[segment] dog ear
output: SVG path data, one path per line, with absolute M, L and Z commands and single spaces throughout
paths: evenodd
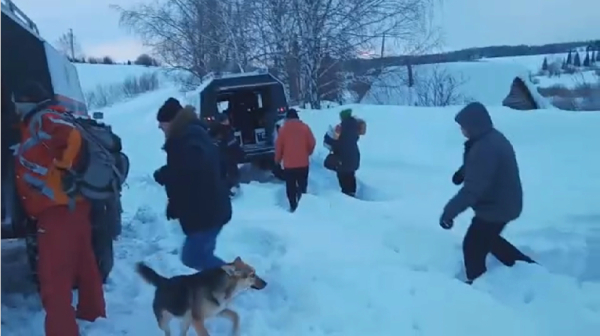
M 238 264 L 243 263 L 242 259 L 238 256 L 234 259 L 234 264 Z
M 221 267 L 227 274 L 227 275 L 232 276 L 236 275 L 236 270 L 235 266 L 231 265 L 225 265 Z

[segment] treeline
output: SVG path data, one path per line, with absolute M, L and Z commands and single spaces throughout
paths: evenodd
M 121 65 L 138 65 L 150 67 L 157 67 L 161 65 L 159 61 L 147 54 L 142 54 L 133 61 L 129 60 L 125 62 L 118 62 L 114 60 L 111 56 L 97 57 L 84 57 L 86 56 L 77 57 L 71 58 L 73 57 L 67 56 L 67 57 L 71 62 L 76 63 L 99 64 L 112 65 L 120 64 Z
M 536 55 L 563 53 L 579 49 L 584 49 L 587 51 L 596 50 L 600 50 L 600 40 L 595 41 L 585 41 L 539 45 L 524 45 L 510 46 L 506 45 L 481 47 L 464 49 L 450 52 L 413 56 L 395 56 L 372 59 L 355 59 L 347 61 L 344 68 L 350 71 L 367 71 L 371 69 L 383 68 L 391 66 L 405 65 L 409 63 L 414 65 L 466 61 L 472 61 L 484 58 L 510 57 Z

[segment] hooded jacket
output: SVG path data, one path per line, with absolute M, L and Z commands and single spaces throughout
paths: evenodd
M 164 147 L 167 155 L 167 164 L 158 171 L 157 181 L 164 185 L 169 201 L 169 206 L 174 217 L 178 219 L 185 234 L 190 235 L 196 232 L 208 230 L 222 226 L 229 222 L 232 216 L 232 208 L 228 190 L 225 180 L 221 176 L 219 151 L 194 111 L 192 107 L 185 107 L 177 113 L 172 121 Z
M 476 217 L 489 222 L 505 223 L 514 220 L 520 216 L 523 206 L 523 194 L 518 165 L 513 147 L 508 139 L 499 131 L 495 129 L 491 118 L 487 110 L 481 103 L 476 102 L 469 104 L 456 115 L 455 120 L 466 132 L 469 139 L 469 148 L 465 154 L 463 167 L 464 181 L 460 190 L 445 206 L 442 218 L 452 220 L 469 207 L 473 209 Z

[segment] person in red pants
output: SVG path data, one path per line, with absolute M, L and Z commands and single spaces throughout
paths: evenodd
M 45 327 L 45 336 L 78 336 L 79 332 L 76 318 L 92 321 L 100 317 L 106 316 L 102 283 L 92 246 L 90 215 L 91 203 L 73 192 L 74 183 L 69 172 L 73 164 L 77 162 L 82 144 L 81 134 L 75 127 L 57 116 L 63 109 L 54 102 L 46 90 L 37 83 L 28 83 L 15 92 L 15 106 L 21 121 L 21 142 L 15 154 L 15 167 L 18 192 L 23 206 L 28 217 L 37 222 L 37 234 L 39 254 L 38 269 L 42 304 L 46 312 Z M 79 301 L 76 312 L 72 306 L 72 287 L 78 286 Z

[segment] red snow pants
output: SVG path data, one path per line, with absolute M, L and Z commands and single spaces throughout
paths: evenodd
M 67 206 L 55 206 L 46 210 L 38 217 L 37 234 L 39 254 L 38 265 L 38 274 L 40 283 L 42 304 L 46 312 L 45 325 L 45 336 L 78 336 L 79 332 L 75 317 L 90 321 L 106 316 L 102 282 L 95 258 L 92 246 L 92 229 L 90 219 L 91 206 L 87 201 L 80 201 L 72 212 Z M 76 314 L 72 304 L 72 289 L 74 285 L 78 285 L 78 305 Z

